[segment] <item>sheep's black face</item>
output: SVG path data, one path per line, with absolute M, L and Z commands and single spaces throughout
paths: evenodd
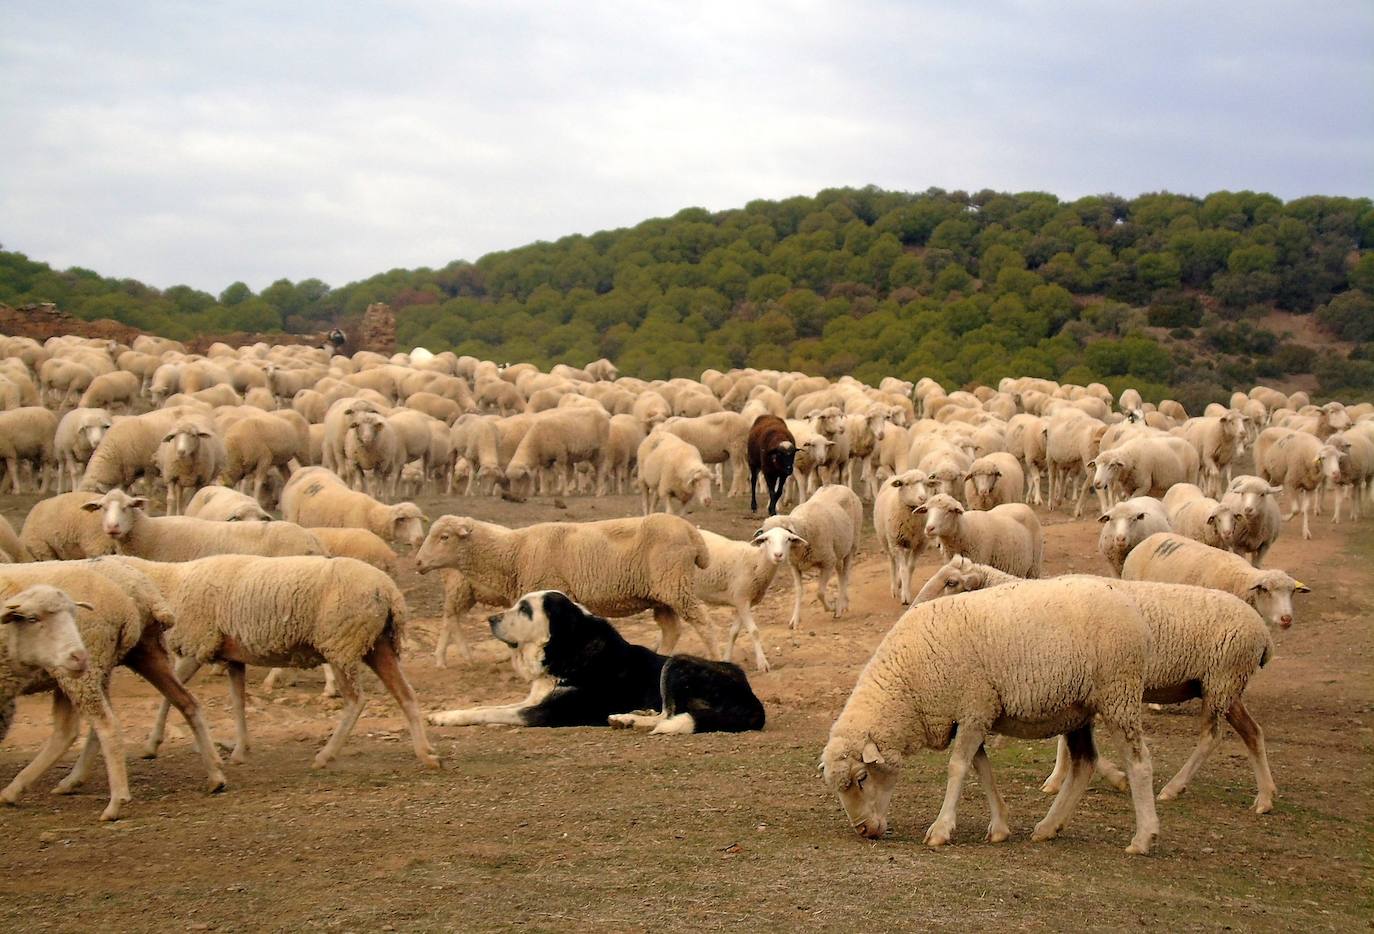
M 796 449 L 775 448 L 769 451 L 767 456 L 773 474 L 779 476 L 788 476 L 793 472 L 796 453 Z

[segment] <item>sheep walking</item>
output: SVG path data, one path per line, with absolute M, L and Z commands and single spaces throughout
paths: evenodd
M 1043 534 L 1038 520 L 1031 508 L 1022 503 L 1007 503 L 985 512 L 964 509 L 954 498 L 944 494 L 935 494 L 915 509 L 917 514 L 925 516 L 925 536 L 936 543 L 947 558 L 963 555 L 978 563 L 989 564 L 1009 573 L 1024 577 L 1040 577 L 1043 547 Z
M 1103 526 L 1099 535 L 1099 550 L 1110 566 L 1115 577 L 1121 577 L 1121 567 L 1130 551 L 1144 539 L 1155 533 L 1172 531 L 1168 515 L 1160 501 L 1150 497 L 1136 497 L 1118 503 L 1102 514 L 1098 520 Z
M 970 765 L 976 770 L 992 811 L 987 840 L 1000 843 L 1010 836 L 1005 803 L 996 789 L 983 741 L 994 731 L 1028 739 L 1066 734 L 1073 772 L 1032 834 L 1033 842 L 1051 839 L 1063 829 L 1091 779 L 1095 752 L 1092 735 L 1093 719 L 1123 736 L 1137 829 L 1126 852 L 1147 854 L 1158 835 L 1151 763 L 1142 728 L 1140 703 L 1151 642 L 1148 626 L 1131 599 L 1104 579 L 1080 577 L 1017 583 L 912 607 L 891 628 L 869 661 L 830 734 L 821 759 L 822 773 L 858 834 L 877 840 L 886 833 L 888 806 L 904 757 L 922 748 L 950 749 L 946 794 L 939 814 L 924 836 L 927 846 L 947 845 L 955 828 L 957 803 Z
M 898 598 L 902 604 L 909 604 L 912 598 L 911 577 L 917 559 L 924 550 L 927 540 L 924 533 L 925 517 L 915 511 L 929 498 L 925 484 L 926 476 L 921 470 L 910 470 L 884 481 L 874 501 L 873 514 L 875 530 L 879 544 L 888 557 L 890 586 L 893 597 Z
M 788 628 L 796 629 L 800 621 L 804 585 L 803 572 L 812 568 L 819 569 L 817 597 L 822 606 L 838 618 L 848 610 L 848 585 L 853 563 L 858 553 L 863 521 L 862 503 L 849 486 L 825 485 L 786 516 L 771 516 L 764 521 L 762 532 L 779 527 L 788 531 L 798 538 L 791 552 L 788 563 L 793 577 L 794 604 Z M 837 591 L 833 606 L 826 596 L 831 576 L 837 576 Z
M 267 558 L 245 555 L 222 555 L 181 563 L 152 562 L 134 558 L 113 558 L 145 574 L 162 592 L 178 622 L 168 634 L 169 647 L 183 657 L 177 675 L 188 678 L 203 664 L 222 661 L 227 667 L 237 740 L 229 761 L 242 763 L 250 750 L 245 713 L 245 668 L 247 664 L 307 668 L 329 663 L 345 703 L 338 726 L 312 763 L 317 768 L 325 767 L 338 755 L 366 704 L 357 679 L 360 662 L 373 670 L 395 699 L 407 723 L 416 756 L 425 767 L 439 768 L 439 760 L 427 737 L 415 695 L 398 661 L 407 617 L 406 601 L 395 584 L 385 573 L 354 559 L 311 557 Z M 162 740 L 167 707 L 162 705 L 144 755 L 155 755 Z
M 766 672 L 770 669 L 751 609 L 762 600 L 782 563 L 788 560 L 791 548 L 801 542 L 800 538 L 786 529 L 776 528 L 759 532 L 748 542 L 738 542 L 704 530 L 699 530 L 710 553 L 710 563 L 697 576 L 697 596 L 708 605 L 733 607 L 736 613 L 727 635 L 722 660 L 731 661 L 735 642 L 742 629 L 750 636 L 753 644 L 757 671 Z
M 147 500 L 141 497 L 132 497 L 117 488 L 99 498 L 85 503 L 80 508 L 87 512 L 100 514 L 104 531 L 113 542 L 117 553 L 157 561 L 186 561 L 211 555 L 240 554 L 267 556 L 324 555 L 324 548 L 309 530 L 290 522 L 263 522 L 231 523 L 183 516 L 167 517 L 150 517 L 146 515 Z

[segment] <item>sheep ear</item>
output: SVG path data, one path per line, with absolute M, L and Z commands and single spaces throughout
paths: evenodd
M 1294 593 L 1310 593 L 1312 589 L 1300 581 L 1295 581 Z
M 162 443 L 171 442 L 175 437 L 175 432 L 173 432 L 165 435 L 162 439 Z
M 1206 521 L 1206 524 L 1211 525 L 1216 525 L 1216 515 L 1212 514 L 1214 515 L 1209 515 Z
M 1110 517 L 1107 513 L 1103 513 L 1103 514 L 1099 516 L 1097 521 L 1100 523 L 1104 523 L 1108 522 Z
M 869 739 L 863 748 L 861 756 L 861 761 L 865 764 L 886 764 L 884 759 L 873 741 Z
M 81 608 L 92 612 L 95 608 L 93 604 L 83 601 L 74 601 L 73 603 L 75 607 Z
M 913 513 L 918 514 L 925 514 L 928 510 L 926 504 L 921 505 L 913 509 Z
M 212 437 L 211 432 L 205 430 L 201 430 L 197 432 L 199 437 L 204 438 L 208 438 Z
M 1270 486 L 1265 492 L 1271 495 L 1278 495 L 1283 492 L 1283 488 L 1280 486 Z
M 804 546 L 809 544 L 806 539 L 794 533 L 789 532 L 789 540 L 794 543 L 800 544 Z
M 149 501 L 143 497 L 137 497 L 130 500 L 129 507 L 136 509 L 146 509 Z

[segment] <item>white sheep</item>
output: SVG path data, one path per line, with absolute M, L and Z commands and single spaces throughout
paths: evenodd
M 199 489 L 185 507 L 184 516 L 208 520 L 236 522 L 271 522 L 271 517 L 254 498 L 225 486 L 210 484 Z
M 1192 483 L 1198 479 L 1199 459 L 1197 451 L 1186 439 L 1169 436 L 1152 435 L 1129 438 L 1110 450 L 1101 451 L 1088 465 L 1093 471 L 1093 485 L 1096 490 L 1108 492 L 1110 501 L 1147 496 L 1162 497 L 1175 483 Z
M 912 602 L 911 577 L 917 560 L 927 543 L 924 532 L 925 518 L 914 511 L 929 497 L 925 474 L 919 470 L 908 470 L 883 482 L 874 501 L 873 520 L 878 543 L 888 557 L 891 594 L 903 604 Z
M 700 530 L 710 555 L 709 565 L 697 575 L 696 594 L 706 605 L 734 607 L 735 616 L 727 635 L 722 658 L 727 661 L 731 659 L 735 642 L 742 628 L 751 637 L 754 647 L 756 668 L 763 673 L 770 669 L 751 609 L 762 600 L 782 563 L 788 560 L 791 549 L 798 544 L 805 544 L 797 535 L 783 528 L 760 530 L 749 542 L 735 541 L 705 530 Z
M 243 763 L 249 750 L 244 704 L 246 664 L 281 664 L 307 669 L 329 663 L 345 703 L 338 727 L 312 763 L 317 769 L 328 765 L 345 743 L 366 703 L 357 679 L 361 662 L 374 671 L 395 699 L 407 723 L 416 757 L 429 769 L 441 765 L 427 737 L 416 699 L 399 661 L 407 614 L 405 599 L 389 575 L 352 558 L 295 557 L 270 559 L 246 555 L 222 555 L 181 563 L 165 563 L 126 558 L 101 559 L 126 563 L 153 581 L 162 592 L 177 621 L 166 637 L 170 648 L 183 657 L 177 674 L 188 679 L 200 665 L 221 661 L 227 668 L 237 736 L 230 762 Z M 167 707 L 163 704 L 145 754 L 154 754 L 161 742 Z
M 1282 517 L 1277 498 L 1283 487 L 1273 486 L 1267 481 L 1257 476 L 1243 475 L 1234 478 L 1221 502 L 1235 514 L 1235 528 L 1229 550 L 1246 557 L 1254 567 L 1259 567 L 1263 559 L 1282 531 Z
M 86 505 L 101 500 L 101 494 L 77 491 L 40 500 L 30 509 L 20 533 L 20 540 L 36 561 L 73 560 L 114 553 L 114 542 L 105 534 L 99 512 L 87 511 Z
M 1339 523 L 1342 499 L 1349 499 L 1351 504 L 1351 518 L 1359 521 L 1362 506 L 1374 488 L 1374 431 L 1365 432 L 1355 429 L 1329 435 L 1323 448 L 1323 467 L 1328 482 L 1333 488 L 1333 523 Z M 1335 451 L 1334 464 L 1327 451 Z
M 191 729 L 207 774 L 209 792 L 217 792 L 226 786 L 222 765 L 204 722 L 198 702 L 175 676 L 163 640 L 164 630 L 174 622 L 170 609 L 148 578 L 121 566 L 112 568 L 84 562 L 43 562 L 0 568 L 0 593 L 7 597 L 33 587 L 54 588 L 64 594 L 69 609 L 82 608 L 75 621 L 86 656 L 84 666 L 32 675 L 16 685 L 0 672 L 0 708 L 4 708 L 15 687 L 21 693 L 53 692 L 53 732 L 36 758 L 0 794 L 0 803 L 12 804 L 63 755 L 78 735 L 81 715 L 91 724 L 92 735 L 71 774 L 54 788 L 56 794 L 72 793 L 83 781 L 98 745 L 104 756 L 111 798 L 100 820 L 117 820 L 130 797 L 121 731 L 108 699 L 108 685 L 113 669 L 121 664 L 136 672 L 179 708 Z M 55 600 L 48 610 L 59 611 Z
M 67 485 L 63 480 L 70 479 L 70 490 L 75 490 L 82 474 L 94 451 L 113 424 L 113 420 L 106 410 L 98 408 L 75 408 L 66 413 L 58 423 L 53 442 L 55 467 L 55 492 L 61 494 Z
M 306 528 L 365 528 L 389 543 L 399 542 L 417 548 L 425 535 L 423 525 L 428 519 L 413 502 L 404 502 L 392 505 L 383 504 L 370 496 L 349 489 L 337 475 L 325 468 L 313 467 L 295 471 L 283 490 L 281 497 L 282 514 L 285 519 Z
M 270 473 L 274 470 L 288 472 L 308 457 L 308 451 L 302 450 L 300 427 L 272 414 L 264 414 L 243 418 L 228 428 L 224 436 L 225 455 L 221 481 L 228 486 L 234 486 L 251 477 L 253 481 L 253 499 L 263 504 Z
M 166 514 L 170 516 L 180 515 L 183 507 L 183 497 L 189 497 L 196 490 L 214 480 L 225 464 L 225 447 L 219 436 L 202 422 L 184 420 L 177 423 L 163 438 L 157 452 L 158 471 L 167 490 Z
M 188 517 L 149 517 L 146 513 L 147 500 L 115 489 L 96 500 L 85 503 L 80 507 L 87 512 L 100 514 L 105 533 L 114 542 L 116 553 L 154 561 L 181 562 L 212 555 L 237 554 L 272 556 L 325 555 L 324 547 L 308 530 L 292 522 L 263 522 L 231 523 Z
M 133 373 L 120 370 L 95 376 L 77 403 L 82 408 L 110 409 L 117 408 L 131 409 L 141 392 L 142 381 L 141 377 Z
M 383 416 L 375 412 L 359 411 L 352 415 L 347 424 L 348 430 L 344 438 L 344 453 L 345 475 L 354 478 L 354 488 L 369 495 L 390 499 L 395 497 L 400 474 L 406 462 L 405 451 L 398 430 Z
M 616 618 L 651 609 L 660 628 L 659 653 L 672 654 L 684 620 L 697 633 L 713 657 L 717 649 L 700 602 L 695 593 L 697 571 L 709 566 L 709 553 L 700 533 L 681 517 L 655 514 L 646 517 L 578 523 L 542 523 L 515 530 L 465 517 L 444 516 L 435 521 L 415 557 L 419 573 L 446 568 L 458 569 L 477 591 L 501 595 L 507 606 L 530 591 L 554 589 L 563 591 L 597 615 Z
M 1022 503 L 1007 503 L 988 511 L 969 511 L 947 494 L 935 494 L 917 507 L 916 512 L 925 517 L 925 536 L 937 544 L 948 559 L 962 554 L 977 563 L 988 564 L 1018 576 L 1040 577 L 1044 537 L 1039 522 L 1031 508 Z
M 1220 741 L 1220 719 L 1224 716 L 1243 738 L 1255 774 L 1258 791 L 1253 807 L 1257 814 L 1271 811 L 1276 788 L 1268 764 L 1262 730 L 1246 710 L 1242 696 L 1249 679 L 1273 657 L 1273 643 L 1263 619 L 1251 607 L 1229 593 L 1186 585 L 1139 581 L 1121 582 L 1151 629 L 1152 649 L 1146 669 L 1144 701 L 1155 703 L 1175 703 L 1202 697 L 1203 734 L 1192 756 L 1160 793 L 1159 800 L 1171 800 L 1183 793 L 1189 780 Z M 937 571 L 926 584 L 916 602 L 999 586 L 1019 579 L 990 567 L 956 559 Z M 1061 736 L 1055 769 L 1043 785 L 1046 792 L 1057 792 L 1068 777 L 1068 748 Z M 1127 787 L 1126 777 L 1100 757 L 1096 766 L 1122 791 Z
M 157 450 L 166 434 L 183 419 L 189 417 L 202 419 L 206 416 L 188 407 L 181 406 L 118 419 L 105 434 L 88 463 L 80 485 L 80 490 L 103 493 L 117 487 L 128 489 L 143 476 L 155 476 Z
M 1220 496 L 1224 490 L 1225 482 L 1229 482 L 1233 461 L 1244 451 L 1245 421 L 1242 412 L 1228 411 L 1224 415 L 1191 419 L 1175 430 L 1179 435 L 1189 441 L 1197 451 L 1200 461 L 1201 477 L 1208 495 Z M 1225 481 L 1221 478 L 1224 470 L 1227 476 Z
M 957 802 L 970 765 L 976 770 L 992 811 L 987 840 L 1000 843 L 1010 836 L 1005 804 L 996 789 L 983 742 L 993 731 L 1030 739 L 1067 734 L 1073 772 L 1031 837 L 1034 842 L 1053 838 L 1062 830 L 1091 779 L 1095 752 L 1091 731 L 1094 720 L 1123 737 L 1137 826 L 1128 853 L 1146 854 L 1158 836 L 1150 756 L 1144 740 L 1140 703 L 1151 642 L 1148 626 L 1130 598 L 1103 578 L 1078 577 L 1019 583 L 911 607 L 888 632 L 865 668 L 831 732 L 820 761 L 824 779 L 839 798 L 852 827 L 864 837 L 879 838 L 886 832 L 888 804 L 905 757 L 922 748 L 950 749 L 946 794 L 939 815 L 924 836 L 927 846 L 947 845 L 955 828 Z
M 41 407 L 22 407 L 0 412 L 0 459 L 8 473 L 14 495 L 21 495 L 21 466 L 28 466 L 38 494 L 47 493 L 50 466 L 54 466 L 54 439 L 58 424 L 57 415 Z
M 988 454 L 973 461 L 968 470 L 963 489 L 965 500 L 969 507 L 978 510 L 988 510 L 1005 503 L 1017 503 L 1025 501 L 1025 478 L 1020 462 L 1013 454 L 999 451 Z
M 1254 607 L 1266 620 L 1282 629 L 1288 629 L 1293 623 L 1293 593 L 1310 593 L 1310 588 L 1280 570 L 1264 570 L 1253 567 L 1242 557 L 1172 533 L 1160 533 L 1143 540 L 1127 557 L 1121 575 L 1124 580 L 1150 580 L 1207 587 L 1231 593 Z
M 1286 519 L 1291 520 L 1301 509 L 1303 539 L 1310 539 L 1309 511 L 1314 497 L 1318 494 L 1324 479 L 1321 454 L 1322 442 L 1312 435 L 1286 428 L 1267 428 L 1260 435 L 1256 443 L 1254 459 L 1258 474 L 1271 484 L 1282 486 L 1289 496 L 1290 510 Z
M 1173 531 L 1166 509 L 1159 500 L 1149 497 L 1136 497 L 1116 504 L 1100 516 L 1098 520 L 1103 526 L 1099 535 L 1099 550 L 1112 569 L 1113 576 L 1120 577 L 1122 565 L 1129 551 L 1146 538 L 1156 533 Z
M 1170 530 L 1217 548 L 1225 550 L 1234 550 L 1237 516 L 1234 508 L 1204 495 L 1199 487 L 1193 484 L 1175 484 L 1164 497 L 1162 503 L 1168 515 Z
M 511 492 L 518 497 L 524 497 L 534 492 L 535 476 L 545 470 L 553 470 L 559 481 L 558 492 L 564 496 L 574 491 L 574 471 L 577 464 L 591 463 L 596 471 L 596 495 L 604 495 L 606 486 L 606 447 L 609 439 L 610 417 L 604 410 L 580 407 L 561 408 L 541 413 L 534 417 L 506 464 L 505 477 Z
M 838 618 L 848 610 L 848 583 L 853 564 L 858 554 L 863 524 L 863 507 L 858 497 L 850 488 L 840 485 L 826 485 L 817 490 L 810 498 L 786 515 L 769 516 L 764 522 L 762 531 L 782 527 L 802 540 L 794 544 L 789 557 L 794 589 L 794 605 L 788 628 L 796 629 L 800 621 L 804 585 L 803 572 L 812 568 L 819 569 L 817 597 L 822 606 Z M 827 598 L 828 583 L 832 575 L 837 577 L 837 592 L 833 605 Z
M 669 515 L 691 511 L 695 506 L 710 507 L 712 472 L 704 465 L 697 447 L 661 429 L 651 434 L 640 444 L 637 454 L 639 469 L 638 485 L 640 489 L 643 514 L 648 515 L 657 510 L 660 503 Z

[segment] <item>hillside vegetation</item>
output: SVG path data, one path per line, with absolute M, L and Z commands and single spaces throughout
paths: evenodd
M 714 213 L 695 207 L 630 228 L 541 242 L 436 269 L 394 270 L 336 289 L 318 280 L 278 281 L 258 294 L 236 282 L 216 296 L 184 286 L 161 289 L 76 268 L 60 272 L 15 252 L 0 252 L 0 302 L 49 301 L 84 319 L 108 318 L 176 338 L 219 331 L 314 331 L 356 316 L 371 302 L 388 302 L 397 310 L 399 342 L 493 359 L 582 364 L 607 355 L 625 372 L 648 378 L 698 374 L 706 367 L 784 368 L 876 382 L 882 375 L 931 376 L 950 386 L 1029 374 L 1078 383 L 1126 381 L 1197 406 L 1257 380 L 1311 373 L 1321 391 L 1359 397 L 1374 389 L 1374 204 L 1372 200 L 1314 196 L 1288 202 L 1255 192 L 1217 192 L 1202 198 L 1159 192 L 1128 200 L 1107 194 L 1066 202 L 1046 193 L 890 192 L 871 188 L 833 190 Z M 1327 340 L 1299 342 L 1258 324 L 1276 310 L 1314 316 Z

